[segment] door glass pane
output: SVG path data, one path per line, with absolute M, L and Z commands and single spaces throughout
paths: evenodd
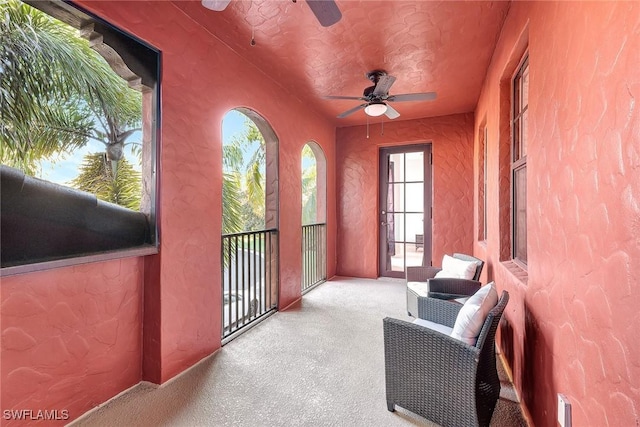
M 406 242 L 418 242 L 423 239 L 423 213 L 416 214 L 406 214 Z
M 388 211 L 395 212 L 404 212 L 404 199 L 405 185 L 401 183 L 399 184 L 393 184 L 392 186 L 393 198 L 390 203 L 388 207 Z
M 421 212 L 420 214 L 406 214 L 405 219 L 406 223 L 407 243 L 405 246 L 406 257 L 406 266 L 418 266 L 423 265 L 424 249 L 423 220 L 424 216 Z
M 410 153 L 406 153 L 406 181 L 410 182 L 413 181 L 424 181 L 424 152 L 412 152 Z
M 395 242 L 404 242 L 405 231 L 404 214 L 393 214 L 394 222 L 394 229 L 392 234 Z
M 391 270 L 394 271 L 404 272 L 405 268 L 404 255 L 404 243 L 395 243 L 395 254 L 391 256 Z
M 389 168 L 390 170 L 388 180 L 389 178 L 389 182 L 400 182 L 404 181 L 404 155 L 401 153 L 398 153 L 389 155 Z
M 406 184 L 406 212 L 423 212 L 424 208 L 424 183 L 412 183 L 410 184 Z

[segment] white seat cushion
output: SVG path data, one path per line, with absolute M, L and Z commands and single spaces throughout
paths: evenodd
M 413 281 L 407 283 L 407 287 L 410 289 L 419 296 L 423 297 L 427 297 L 429 293 L 429 283 L 427 282 L 413 282 Z
M 440 332 L 447 335 L 451 335 L 453 329 L 445 325 L 440 324 L 430 321 L 418 318 L 419 319 L 415 319 L 412 323 Z
M 457 317 L 452 331 L 451 336 L 460 340 L 470 345 L 475 345 L 485 320 L 490 310 L 497 304 L 498 300 L 497 292 L 495 288 L 495 282 L 490 283 L 481 287 L 477 292 L 466 301 L 460 310 Z
M 444 255 L 442 263 L 442 270 L 435 274 L 435 278 L 457 278 L 471 280 L 474 276 L 478 265 L 478 261 L 467 261 L 459 259 L 446 255 Z

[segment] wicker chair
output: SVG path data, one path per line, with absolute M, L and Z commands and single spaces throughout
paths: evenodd
M 407 311 L 410 316 L 424 318 L 425 314 L 419 311 L 419 301 L 425 298 L 452 299 L 471 296 L 480 288 L 481 284 L 479 280 L 485 262 L 473 256 L 458 253 L 454 253 L 452 257 L 466 261 L 476 261 L 478 264 L 473 279 L 469 280 L 453 278 L 437 278 L 433 277 L 441 270 L 441 268 L 429 266 L 415 266 L 406 268 L 406 279 L 407 285 L 411 282 L 428 282 L 428 295 L 421 295 L 415 290 L 407 286 Z
M 489 313 L 483 325 L 475 347 L 444 334 L 419 325 L 396 319 L 384 318 L 384 339 L 387 407 L 392 413 L 397 405 L 443 426 L 489 426 L 501 390 L 496 365 L 495 336 L 498 325 L 509 298 L 508 292 L 503 291 L 498 303 Z M 454 304 L 429 298 L 424 304 L 436 303 L 428 312 L 432 314 L 428 320 L 453 327 L 461 305 Z

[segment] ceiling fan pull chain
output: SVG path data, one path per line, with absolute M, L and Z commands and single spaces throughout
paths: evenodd
M 366 120 L 366 138 L 369 139 L 369 118 L 367 115 Z
M 384 134 L 384 119 L 382 119 L 381 122 L 381 136 L 385 135 Z
M 251 46 L 255 46 L 256 45 L 255 36 L 255 28 L 252 24 L 252 31 L 250 44 Z

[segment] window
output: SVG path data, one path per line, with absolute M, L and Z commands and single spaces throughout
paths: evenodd
M 478 166 L 479 170 L 478 187 L 478 240 L 483 241 L 487 240 L 487 137 L 488 129 L 487 131 L 486 120 L 480 128 L 479 137 L 479 153 Z
M 4 18 L 1 30 L 7 37 L 0 49 L 0 173 L 2 189 L 1 217 L 2 276 L 60 266 L 156 252 L 157 232 L 155 219 L 156 181 L 156 139 L 159 126 L 159 90 L 160 52 L 105 22 L 63 1 L 12 1 L 0 5 Z M 51 167 L 52 161 L 62 166 L 72 165 L 63 171 Z
M 511 166 L 512 190 L 512 226 L 513 245 L 512 254 L 513 259 L 526 266 L 527 262 L 527 177 L 526 173 L 527 159 L 528 109 L 529 67 L 528 57 L 526 54 L 513 79 L 513 92 Z

